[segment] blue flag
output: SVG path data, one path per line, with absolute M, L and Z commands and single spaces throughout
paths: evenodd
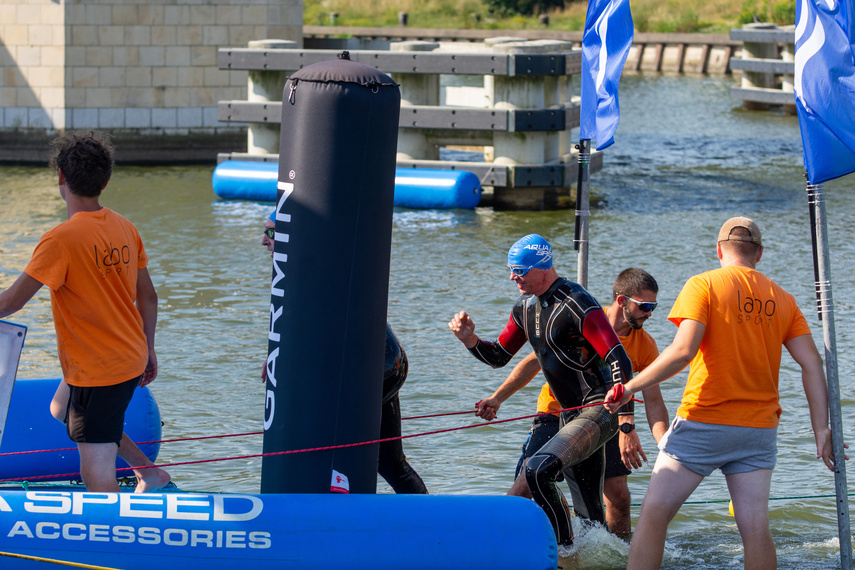
M 804 162 L 810 184 L 818 184 L 851 173 L 855 171 L 855 30 L 853 26 L 853 0 L 797 0 L 795 42 L 796 48 L 794 82 L 795 98 L 803 144 Z
M 589 0 L 582 46 L 582 61 L 580 139 L 597 141 L 597 150 L 601 150 L 614 143 L 613 137 L 619 121 L 618 87 L 620 78 L 633 38 L 633 23 L 628 0 Z

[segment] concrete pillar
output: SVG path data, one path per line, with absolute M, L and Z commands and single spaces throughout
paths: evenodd
M 499 36 L 495 37 L 487 38 L 483 41 L 485 46 L 495 51 L 495 47 L 502 44 L 515 43 L 523 43 L 527 41 L 525 38 L 510 36 Z M 490 75 L 484 75 L 484 87 L 488 102 L 488 107 L 494 107 L 495 76 Z M 484 146 L 484 158 L 485 162 L 494 162 L 495 158 L 494 146 Z
M 394 81 L 399 84 L 402 107 L 419 105 L 432 106 L 440 106 L 440 78 L 438 74 L 411 73 L 395 73 L 391 75 Z M 439 149 L 437 145 L 430 142 L 426 131 L 420 129 L 404 128 L 398 128 L 397 160 L 401 161 L 412 160 L 439 160 Z M 435 42 L 419 41 L 403 41 L 390 43 L 390 51 L 429 52 L 439 48 L 439 44 Z
M 493 76 L 484 84 L 488 86 L 488 95 L 494 108 L 500 110 L 559 108 L 567 96 L 567 82 L 549 76 L 535 75 L 516 75 L 512 76 Z M 494 164 L 512 166 L 520 165 L 543 165 L 550 162 L 560 165 L 562 151 L 568 147 L 567 132 L 528 131 L 524 132 L 496 132 L 493 137 L 494 147 Z M 541 209 L 554 207 L 563 195 L 569 195 L 569 186 L 564 188 L 550 187 L 496 188 L 494 192 L 494 209 Z M 552 40 L 537 40 L 533 41 L 500 43 L 492 46 L 496 53 L 520 55 L 533 54 L 566 53 L 572 49 L 572 43 Z
M 790 62 L 794 62 L 795 58 L 795 45 L 788 43 L 789 44 L 784 44 L 781 55 L 783 61 Z M 784 74 L 782 77 L 782 85 L 781 87 L 784 92 L 794 93 L 794 76 L 791 74 Z M 785 114 L 795 115 L 797 112 L 795 104 L 783 104 L 782 109 Z M 793 24 L 789 26 L 784 26 L 780 29 L 790 30 L 794 31 L 795 27 Z
M 743 42 L 742 59 L 756 58 L 761 59 L 778 59 L 778 47 L 776 43 L 770 42 Z M 741 83 L 741 88 L 777 88 L 774 74 L 768 73 L 744 71 Z M 756 30 L 772 30 L 777 29 L 777 25 L 773 23 L 752 23 L 743 25 L 743 29 Z M 750 101 L 743 101 L 743 108 L 750 110 L 768 110 L 771 106 L 770 104 Z
M 494 109 L 505 110 L 558 108 L 564 96 L 566 84 L 547 76 L 514 75 L 516 76 L 488 76 L 492 79 L 487 83 L 487 92 Z M 541 164 L 559 158 L 559 135 L 554 132 L 531 131 L 533 132 L 495 132 L 494 137 L 494 163 L 507 165 L 528 164 Z M 534 41 L 501 43 L 492 46 L 495 52 L 505 54 L 542 54 L 568 52 L 572 49 L 572 43 L 549 40 Z
M 251 70 L 248 76 L 248 102 L 281 102 L 285 84 L 289 75 L 289 71 L 273 71 Z M 250 123 L 247 132 L 247 152 L 254 155 L 273 154 L 279 155 L 280 127 L 279 123 Z M 293 41 L 270 39 L 249 41 L 248 48 L 261 50 L 278 49 L 294 49 L 298 47 L 297 43 Z

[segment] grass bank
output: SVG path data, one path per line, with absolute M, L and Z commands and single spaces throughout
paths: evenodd
M 553 9 L 548 12 L 548 25 L 544 27 L 538 14 L 523 16 L 502 13 L 490 9 L 487 0 L 304 0 L 304 24 L 379 27 L 399 26 L 399 13 L 407 12 L 407 26 L 422 28 L 481 29 L 509 30 L 522 29 L 547 29 L 577 31 L 583 30 L 587 1 L 568 1 L 563 9 Z M 795 0 L 630 0 L 635 30 L 641 33 L 726 33 L 731 29 L 753 21 L 773 22 L 782 25 L 795 23 Z

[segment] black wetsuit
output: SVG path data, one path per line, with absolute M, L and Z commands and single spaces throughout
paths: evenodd
M 505 366 L 528 339 L 531 344 L 553 393 L 564 409 L 602 401 L 614 382 L 627 382 L 632 376 L 631 362 L 599 303 L 581 285 L 559 277 L 542 296 L 522 295 L 513 307 L 508 323 L 495 343 L 480 341 L 469 351 L 477 358 L 495 368 Z M 562 413 L 562 430 L 529 459 L 526 468 L 527 483 L 534 499 L 546 512 L 552 523 L 560 544 L 571 544 L 573 537 L 572 527 L 565 508 L 565 502 L 555 483 L 563 468 L 572 467 L 590 519 L 605 524 L 602 491 L 604 464 L 604 445 L 617 431 L 618 419 L 601 405 Z M 632 412 L 632 402 L 621 412 Z
M 381 415 L 380 439 L 401 437 L 401 413 L 398 393 L 407 376 L 408 370 L 408 361 L 405 352 L 387 322 L 386 327 L 386 337 L 382 410 Z M 425 485 L 419 475 L 407 462 L 400 438 L 392 441 L 382 442 L 379 446 L 378 472 L 397 494 L 424 494 L 428 492 Z

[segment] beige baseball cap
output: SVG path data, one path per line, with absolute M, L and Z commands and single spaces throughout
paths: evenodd
M 749 218 L 745 217 L 735 217 L 726 221 L 719 232 L 718 242 L 727 241 L 742 241 L 751 242 L 756 244 L 762 246 L 761 235 L 759 228 L 755 222 Z M 731 235 L 732 230 L 738 227 L 744 228 L 749 231 L 749 236 L 735 235 Z

